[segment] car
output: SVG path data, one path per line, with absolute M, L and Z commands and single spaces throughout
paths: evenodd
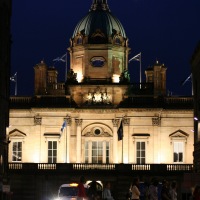
M 57 200 L 75 200 L 77 199 L 78 191 L 78 183 L 69 183 L 67 184 L 63 184 L 59 187 L 58 194 L 58 198 L 54 199 Z M 85 187 L 86 188 L 87 188 L 86 184 Z

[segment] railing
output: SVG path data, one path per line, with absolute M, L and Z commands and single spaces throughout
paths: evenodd
M 58 172 L 65 171 L 76 171 L 97 170 L 102 171 L 125 172 L 131 172 L 130 173 L 134 171 L 151 172 L 157 173 L 162 172 L 192 172 L 193 170 L 193 164 L 141 164 L 143 165 L 137 164 L 95 164 L 87 163 L 89 164 L 79 163 L 29 163 L 8 163 L 8 170 L 13 171 L 35 171 L 49 171 L 49 170 Z
M 30 103 L 32 101 L 32 97 L 25 97 L 27 96 L 20 97 L 16 96 L 18 97 L 10 97 L 10 103 L 19 103 L 17 104 L 22 103 L 24 104 L 25 103 Z
M 73 169 L 76 170 L 86 170 L 91 169 L 106 170 L 115 170 L 115 164 L 73 164 Z

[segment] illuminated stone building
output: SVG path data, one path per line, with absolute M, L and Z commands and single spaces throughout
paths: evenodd
M 200 83 L 199 79 L 200 75 L 200 42 L 196 48 L 191 60 L 192 72 L 193 91 L 194 97 L 194 165 L 195 171 L 199 173 L 200 171 L 200 131 L 199 123 L 200 115 L 200 103 L 199 105 L 200 97 Z
M 11 8 L 11 0 L 1 0 L 0 3 L 0 197 L 1 199 L 5 198 L 2 195 L 3 185 L 8 184 L 7 175 L 7 146 L 6 133 L 6 129 L 9 125 L 9 93 L 10 71 L 10 60 L 11 38 L 10 30 Z
M 70 41 L 68 51 L 70 55 L 70 69 L 67 74 L 66 82 L 61 83 L 57 81 L 58 71 L 55 67 L 49 66 L 43 61 L 34 66 L 35 80 L 35 93 L 33 97 L 11 97 L 10 122 L 11 126 L 8 133 L 9 141 L 9 165 L 11 170 L 15 168 L 22 169 L 25 163 L 40 164 L 46 169 L 54 168 L 57 164 L 74 164 L 72 167 L 80 169 L 84 166 L 89 166 L 83 169 L 107 169 L 107 166 L 114 166 L 120 164 L 125 164 L 132 170 L 151 170 L 150 165 L 166 166 L 166 170 L 191 170 L 193 159 L 192 155 L 194 138 L 192 133 L 193 127 L 193 101 L 191 97 L 175 97 L 166 95 L 166 66 L 158 62 L 145 70 L 146 83 L 130 83 L 128 68 L 129 53 L 128 38 L 120 21 L 111 13 L 106 0 L 94 0 L 89 12 L 76 26 Z M 123 137 L 118 141 L 118 132 L 121 121 L 123 128 Z M 159 175 L 164 172 L 155 170 Z M 116 175 L 111 179 L 116 179 Z

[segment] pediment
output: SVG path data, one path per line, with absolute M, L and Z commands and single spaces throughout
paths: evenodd
M 93 123 L 95 124 L 91 124 L 85 127 L 82 132 L 82 136 L 87 137 L 112 137 L 112 132 L 111 128 L 102 123 Z
M 9 137 L 26 137 L 26 134 L 23 132 L 17 129 L 13 129 L 13 130 L 9 132 Z
M 190 135 L 185 132 L 179 129 L 179 130 L 176 131 L 170 134 L 169 137 L 174 138 L 186 138 Z
M 88 137 L 111 137 L 111 135 L 107 132 L 103 132 L 99 135 L 96 135 L 92 132 L 88 132 L 83 136 Z

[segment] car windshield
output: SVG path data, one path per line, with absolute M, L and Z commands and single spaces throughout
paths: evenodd
M 78 192 L 78 188 L 76 187 L 62 187 L 60 188 L 59 197 L 66 196 L 77 196 Z

